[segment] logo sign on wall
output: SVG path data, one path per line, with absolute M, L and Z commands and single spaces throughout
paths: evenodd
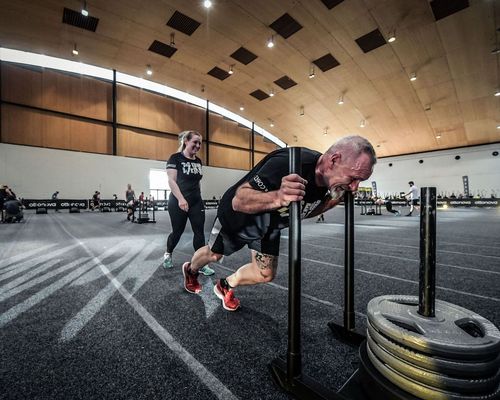
M 464 194 L 467 198 L 469 195 L 469 181 L 468 176 L 463 176 L 462 178 L 463 180 Z
M 373 196 L 377 196 L 377 186 L 376 181 L 372 181 L 371 183 L 372 187 L 372 194 Z

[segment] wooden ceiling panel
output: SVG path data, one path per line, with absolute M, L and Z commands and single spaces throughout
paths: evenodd
M 324 149 L 333 138 L 351 133 L 363 134 L 381 146 L 376 150 L 384 155 L 404 154 L 418 151 L 500 141 L 500 131 L 487 126 L 500 120 L 499 99 L 492 96 L 499 83 L 495 56 L 490 54 L 495 44 L 495 28 L 493 20 L 493 1 L 470 0 L 470 7 L 435 22 L 429 3 L 423 0 L 346 0 L 330 10 L 319 1 L 269 0 L 214 2 L 212 9 L 206 10 L 201 3 L 182 0 L 87 0 L 90 14 L 100 19 L 95 33 L 61 23 L 64 6 L 79 11 L 82 2 L 75 0 L 28 0 L 21 2 L 0 0 L 0 41 L 2 46 L 36 52 L 101 66 L 159 82 L 207 99 L 259 124 L 286 142 Z M 354 40 L 377 28 L 386 37 L 395 28 L 397 40 L 365 54 Z M 190 37 L 165 24 L 176 10 L 201 23 Z M 303 26 L 286 40 L 268 26 L 287 12 Z M 315 67 L 316 78 L 308 79 L 311 62 L 330 52 L 341 64 L 325 72 Z M 147 50 L 154 39 L 168 44 L 174 31 L 177 51 L 170 59 Z M 229 56 L 242 45 L 259 57 L 244 66 Z M 222 81 L 206 74 L 215 66 L 225 70 L 234 64 L 235 74 Z M 259 101 L 248 94 L 258 89 L 268 92 L 273 87 L 276 97 Z M 285 91 L 273 82 L 284 76 L 291 78 L 298 84 Z M 273 34 L 276 46 L 272 49 L 266 48 L 266 41 Z M 153 77 L 145 76 L 146 63 L 153 67 Z M 76 58 L 70 54 L 76 42 L 80 53 Z M 417 72 L 418 80 L 410 83 L 409 74 Z M 276 118 L 275 128 L 269 127 L 269 118 Z M 360 130 L 359 122 L 364 118 L 368 125 Z M 436 131 L 446 132 L 441 139 L 436 139 Z M 298 116 L 299 107 L 304 106 L 305 116 Z M 330 127 L 327 136 L 321 135 L 326 125 Z M 337 102 L 342 94 L 345 102 L 341 107 Z M 245 107 L 244 112 L 238 109 L 242 103 Z
M 466 142 L 469 142 L 473 144 L 480 144 L 486 142 L 491 142 L 495 141 L 495 138 L 498 138 L 498 129 L 495 128 L 497 124 L 494 120 L 488 119 L 482 119 L 484 120 L 469 121 L 464 124 L 465 128 L 465 133 L 467 140 Z

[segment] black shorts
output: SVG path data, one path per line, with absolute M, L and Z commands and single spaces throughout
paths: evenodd
M 226 256 L 228 256 L 238 251 L 246 245 L 251 249 L 263 254 L 275 256 L 279 256 L 280 240 L 280 229 L 271 229 L 267 231 L 264 237 L 256 239 L 254 238 L 245 238 L 240 234 L 224 230 L 218 218 L 216 218 L 210 235 L 208 244 L 212 252 Z
M 414 205 L 412 206 L 418 206 L 419 204 L 419 199 L 418 199 L 409 200 L 412 202 L 410 203 Z

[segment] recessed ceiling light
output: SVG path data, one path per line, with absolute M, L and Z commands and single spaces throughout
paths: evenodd
M 151 66 L 148 63 L 146 71 L 147 75 L 151 76 L 153 73 Z
M 209 7 L 210 9 L 212 5 L 212 1 L 208 0 L 206 0 L 203 2 L 203 6 L 208 9 Z
M 239 107 L 240 111 L 244 111 L 244 109 L 245 109 L 243 105 L 242 105 Z
M 82 11 L 81 9 L 81 14 L 86 17 L 90 14 L 89 13 L 87 7 L 86 1 L 84 1 L 83 4 Z
M 390 43 L 392 43 L 396 41 L 396 38 L 395 31 L 391 31 L 393 32 L 389 32 L 388 40 L 386 40 Z
M 412 73 L 410 76 L 410 81 L 416 81 L 417 79 L 416 73 Z
M 498 126 L 495 128 L 500 130 L 500 125 L 496 125 Z
M 274 47 L 274 36 L 271 36 L 267 42 L 267 47 L 270 48 Z

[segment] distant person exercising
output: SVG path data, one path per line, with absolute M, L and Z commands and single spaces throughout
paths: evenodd
M 185 290 L 191 293 L 199 293 L 202 289 L 198 279 L 198 270 L 205 264 L 219 260 L 225 255 L 231 255 L 247 245 L 252 251 L 251 261 L 241 267 L 234 273 L 217 281 L 214 292 L 226 310 L 233 311 L 240 307 L 240 302 L 234 295 L 233 289 L 239 286 L 270 282 L 274 279 L 278 264 L 281 230 L 289 226 L 289 206 L 291 202 L 302 201 L 301 218 L 313 218 L 332 208 L 340 202 L 345 191 L 356 192 L 360 182 L 371 176 L 376 159 L 375 152 L 372 146 L 366 139 L 359 136 L 350 136 L 339 139 L 324 154 L 303 147 L 301 153 L 302 175 L 289 174 L 289 149 L 284 148 L 272 152 L 263 158 L 248 174 L 226 191 L 220 202 L 208 245 L 197 250 L 190 261 L 183 264 L 184 286 Z
M 55 202 L 55 212 L 59 212 L 59 204 L 57 200 L 58 200 L 58 198 L 59 192 L 57 191 L 55 192 L 54 192 L 52 196 L 52 200 L 56 201 Z
M 385 205 L 387 211 L 390 213 L 394 214 L 395 216 L 399 216 L 401 215 L 399 211 L 393 209 L 393 206 L 391 201 L 387 199 L 377 198 L 379 199 L 375 198 L 374 199 L 375 204 L 380 205 Z
M 205 242 L 204 230 L 205 216 L 204 204 L 201 195 L 200 182 L 202 178 L 202 160 L 195 155 L 201 150 L 202 138 L 199 132 L 193 131 L 184 131 L 179 136 L 180 146 L 177 153 L 171 155 L 166 165 L 169 184 L 171 191 L 168 201 L 168 212 L 171 220 L 172 230 L 167 239 L 167 246 L 163 264 L 165 268 L 173 268 L 172 254 L 184 231 L 188 218 L 193 231 L 193 246 L 195 251 L 204 246 Z M 215 271 L 205 264 L 200 271 L 206 275 L 212 275 Z
M 404 195 L 409 199 L 410 206 L 410 210 L 409 213 L 404 216 L 412 216 L 412 212 L 413 212 L 415 208 L 419 211 L 419 205 L 418 207 L 420 193 L 419 192 L 419 188 L 415 185 L 413 181 L 409 181 L 408 183 L 410 187 L 409 191 Z
M 127 207 L 127 220 L 133 222 L 135 218 L 134 214 L 135 204 L 135 193 L 133 189 L 131 188 L 131 184 L 128 184 L 125 196 Z

